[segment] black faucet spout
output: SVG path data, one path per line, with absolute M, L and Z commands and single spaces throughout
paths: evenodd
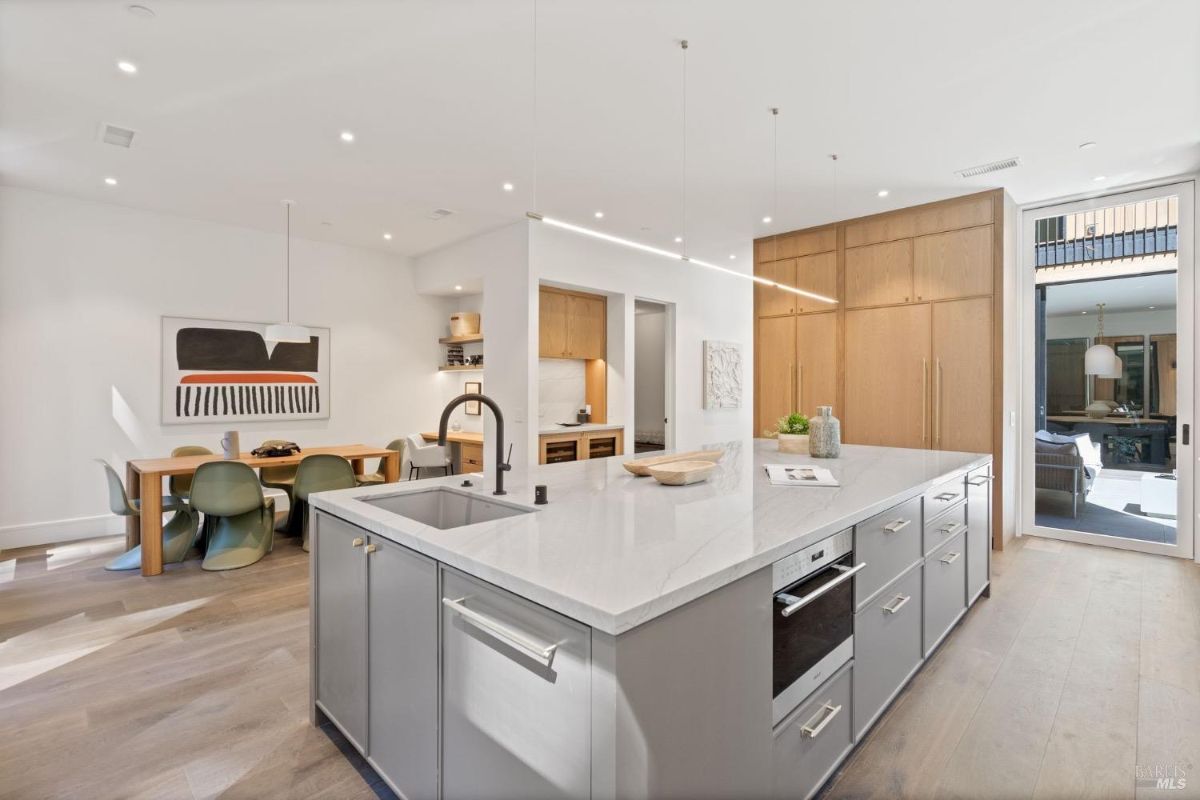
M 441 416 L 438 432 L 438 444 L 444 447 L 447 443 L 447 434 L 450 417 L 455 408 L 464 403 L 468 402 L 477 401 L 490 408 L 496 421 L 496 474 L 494 495 L 505 495 L 504 484 L 504 473 L 511 469 L 511 464 L 506 461 L 504 455 L 504 420 L 502 412 L 497 403 L 488 396 L 478 393 L 467 393 L 454 398 L 444 409 Z

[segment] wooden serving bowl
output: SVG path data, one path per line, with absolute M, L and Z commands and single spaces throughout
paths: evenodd
M 650 468 L 659 465 L 683 461 L 706 461 L 715 463 L 720 461 L 724 453 L 722 450 L 700 450 L 674 454 L 652 456 L 631 460 L 623 463 L 624 468 L 629 472 L 639 477 L 651 475 Z
M 671 462 L 649 467 L 649 474 L 660 483 L 665 485 L 680 486 L 702 482 L 708 478 L 717 466 L 716 462 L 704 460 L 687 460 Z

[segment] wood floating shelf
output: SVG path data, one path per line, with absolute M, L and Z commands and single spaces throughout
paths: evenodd
M 439 338 L 439 342 L 443 344 L 456 344 L 479 343 L 483 342 L 483 337 L 481 333 L 461 336 L 448 336 Z
M 481 371 L 484 369 L 483 365 L 444 365 L 438 367 L 439 371 Z

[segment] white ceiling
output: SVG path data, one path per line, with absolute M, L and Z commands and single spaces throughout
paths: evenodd
M 1089 314 L 1096 314 L 1098 303 L 1105 303 L 1105 313 L 1112 313 L 1132 311 L 1160 310 L 1174 309 L 1177 304 L 1177 282 L 1175 272 L 1068 284 L 1055 284 L 1047 287 L 1046 314 L 1051 317 L 1078 315 L 1085 311 Z
M 1190 171 L 1200 167 L 1200 4 L 1192 0 L 1055 0 L 799 3 L 792 0 L 558 0 L 540 3 L 538 17 L 537 196 L 535 200 L 531 0 L 415 1 L 139 0 L 157 12 L 151 21 L 126 12 L 125 2 L 105 0 L 0 0 L 0 182 L 273 231 L 284 226 L 280 198 L 294 199 L 293 228 L 298 235 L 414 255 L 520 218 L 530 209 L 668 247 L 683 228 L 681 58 L 676 39 L 688 37 L 688 250 L 698 258 L 724 258 L 756 236 L 1001 185 L 1025 202 Z M 760 222 L 771 210 L 771 105 L 779 106 L 779 199 L 773 227 Z M 1010 156 L 1023 159 L 1015 170 L 963 181 L 953 170 Z M 139 131 L 131 151 L 97 142 L 101 121 Z M 440 206 L 458 213 L 437 223 L 426 216 Z M 137 63 L 137 76 L 117 71 L 118 58 Z M 352 146 L 338 141 L 343 128 L 357 134 Z

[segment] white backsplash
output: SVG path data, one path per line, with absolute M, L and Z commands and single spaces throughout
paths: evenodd
M 575 421 L 578 410 L 584 406 L 585 398 L 585 362 L 577 359 L 539 359 L 539 426 L 546 426 L 561 422 Z

